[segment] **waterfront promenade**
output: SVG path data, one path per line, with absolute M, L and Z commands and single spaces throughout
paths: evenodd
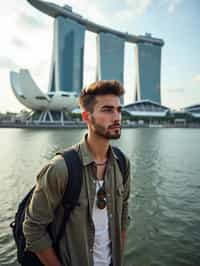
M 46 123 L 26 122 L 22 122 L 0 121 L 0 128 L 47 128 L 54 129 L 58 128 L 79 129 L 83 129 L 87 128 L 85 123 L 81 121 L 72 121 L 64 122 L 63 124 L 59 123 Z M 130 123 L 124 122 L 126 123 L 122 123 L 122 128 L 200 128 L 200 123 L 186 123 L 182 124 L 170 123 L 167 122 L 163 123 L 136 123 L 128 122 Z

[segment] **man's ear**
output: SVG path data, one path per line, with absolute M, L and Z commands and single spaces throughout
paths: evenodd
M 82 120 L 87 123 L 88 122 L 90 113 L 84 110 L 82 113 Z

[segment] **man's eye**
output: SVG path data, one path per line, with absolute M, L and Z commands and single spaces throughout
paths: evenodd
M 110 113 L 114 110 L 110 109 L 104 109 L 101 111 L 105 112 L 109 112 Z

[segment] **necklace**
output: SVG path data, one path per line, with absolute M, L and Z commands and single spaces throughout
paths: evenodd
M 98 166 L 102 166 L 106 164 L 107 162 L 107 160 L 101 163 L 99 163 L 95 162 L 95 164 Z

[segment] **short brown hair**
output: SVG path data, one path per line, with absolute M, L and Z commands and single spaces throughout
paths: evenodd
M 95 104 L 96 101 L 95 100 L 96 96 L 101 95 L 113 94 L 114 95 L 121 97 L 124 93 L 125 92 L 123 87 L 118 81 L 114 80 L 101 80 L 96 82 L 95 82 L 90 85 L 87 87 L 82 89 L 80 93 L 79 101 L 80 107 L 90 112 L 93 112 L 93 108 Z

